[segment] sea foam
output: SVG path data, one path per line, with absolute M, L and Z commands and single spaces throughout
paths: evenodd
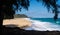
M 28 30 L 32 30 L 43 31 L 48 31 L 46 30 L 51 31 L 60 31 L 60 25 L 57 25 L 53 23 L 49 22 L 44 22 L 36 20 L 33 20 L 29 18 L 24 18 L 26 19 L 30 21 L 31 21 L 32 25 L 31 27 L 25 29 Z

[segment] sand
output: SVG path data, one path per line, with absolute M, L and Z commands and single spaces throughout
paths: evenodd
M 31 22 L 27 20 L 24 18 L 15 18 L 13 19 L 9 19 L 3 20 L 3 25 L 16 25 L 18 27 L 22 28 L 31 26 Z

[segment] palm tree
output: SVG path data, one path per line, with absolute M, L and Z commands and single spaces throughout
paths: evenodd
M 49 13 L 50 10 L 50 8 L 55 15 L 54 16 L 54 20 L 56 21 L 58 17 L 58 12 L 59 14 L 58 8 L 60 8 L 60 4 L 59 6 L 57 3 L 58 0 L 37 0 L 38 2 L 42 1 L 43 2 L 43 6 L 44 4 L 47 8 Z
M 15 17 L 13 15 L 15 14 L 15 10 L 21 9 L 20 10 L 23 8 L 26 8 L 24 9 L 28 10 L 29 4 L 29 0 L 0 0 L 0 27 L 2 25 L 3 21 L 3 19 L 8 17 L 8 19 L 11 19 Z M 14 7 L 13 8 L 13 6 L 14 6 Z

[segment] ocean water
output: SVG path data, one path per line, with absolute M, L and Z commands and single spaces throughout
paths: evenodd
M 55 22 L 53 18 L 31 18 L 29 19 L 40 21 L 45 22 L 49 22 L 53 24 L 57 24 L 60 25 L 60 18 L 58 18 L 56 22 Z
M 27 20 L 31 21 L 31 25 L 32 23 L 31 27 L 25 28 L 25 30 L 31 30 L 44 31 L 48 31 L 46 30 L 51 31 L 60 31 L 60 18 L 58 18 L 56 22 L 55 22 L 53 18 L 27 18 Z

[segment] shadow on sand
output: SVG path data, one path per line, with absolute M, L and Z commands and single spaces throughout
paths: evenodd
M 60 35 L 60 31 L 41 31 L 29 30 L 20 29 L 19 27 L 9 27 L 3 26 L 3 32 L 2 30 L 3 35 Z

